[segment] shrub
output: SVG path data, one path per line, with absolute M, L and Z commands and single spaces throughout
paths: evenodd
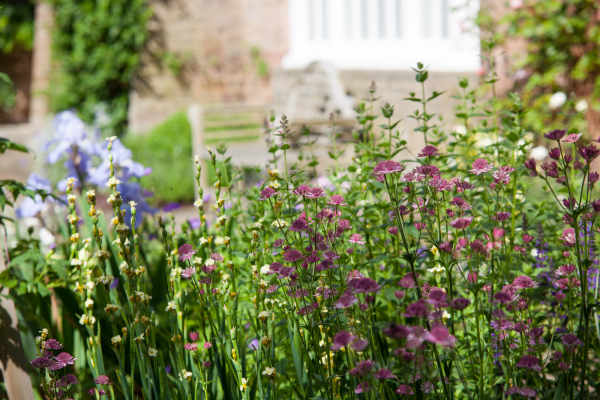
M 159 204 L 175 202 L 193 202 L 194 188 L 194 173 L 191 167 L 193 158 L 192 153 L 191 127 L 184 112 L 179 112 L 174 114 L 165 121 L 154 128 L 145 136 L 129 134 L 124 139 L 124 144 L 133 151 L 135 160 L 152 168 L 152 174 L 142 178 L 142 184 L 154 193 L 154 201 Z

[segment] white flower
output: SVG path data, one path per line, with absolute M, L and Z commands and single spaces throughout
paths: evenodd
M 189 381 L 190 381 L 192 376 L 192 372 L 186 371 L 188 370 L 183 369 L 180 375 L 180 380 L 181 382 L 184 378 L 185 379 Z
M 220 245 L 224 244 L 225 240 L 223 237 L 217 236 L 214 241 L 215 245 Z
M 94 301 L 93 300 L 88 298 L 85 302 L 85 307 L 90 309 L 93 308 Z
M 201 237 L 199 240 L 199 243 L 203 245 L 207 243 L 208 243 L 208 241 L 205 237 Z
M 467 133 L 467 128 L 463 125 L 456 125 L 455 127 L 454 125 L 453 132 L 454 132 L 460 135 L 463 135 Z
M 451 314 L 449 313 L 445 310 L 444 309 L 442 316 L 442 320 L 443 318 L 444 322 L 451 317 Z
M 205 263 L 206 266 L 211 266 L 215 264 L 215 261 L 213 259 L 209 258 L 208 258 Z
M 112 336 L 111 341 L 113 345 L 117 345 L 121 343 L 122 341 L 122 339 L 120 335 L 117 335 L 113 337 Z
M 55 243 L 55 238 L 51 231 L 45 227 L 42 227 L 39 231 L 39 236 L 41 244 L 46 247 L 51 245 L 51 244 Z
M 152 348 L 148 348 L 148 353 L 150 357 L 156 357 L 158 353 L 158 351 L 156 349 Z
M 89 316 L 85 314 L 80 318 L 79 323 L 82 325 L 91 325 L 95 324 L 96 320 L 97 319 L 93 316 Z
M 175 301 L 170 301 L 169 300 L 168 305 L 165 309 L 165 311 L 169 312 L 172 311 L 172 312 L 176 311 L 176 305 Z
M 551 97 L 549 101 L 549 105 L 550 109 L 557 109 L 564 105 L 567 99 L 567 95 L 563 92 L 555 92 Z
M 588 108 L 588 104 L 586 100 L 581 100 L 576 103 L 575 108 L 576 111 L 581 112 L 586 111 Z
M 198 199 L 194 202 L 194 206 L 198 208 L 202 208 L 204 204 L 202 199 Z
M 270 270 L 270 266 L 269 264 L 265 264 L 260 270 L 261 274 L 265 274 Z
M 442 274 L 445 270 L 444 266 L 438 265 L 433 268 L 429 269 L 428 268 L 428 272 L 434 273 L 437 274 Z
M 261 373 L 264 375 L 270 376 L 274 376 L 276 373 L 276 372 L 275 368 L 270 367 L 266 367 L 264 371 Z
M 262 311 L 258 314 L 257 318 L 263 320 L 263 321 L 268 318 L 271 314 L 269 311 Z
M 538 161 L 542 161 L 548 157 L 549 152 L 547 148 L 543 146 L 537 146 L 531 150 L 530 155 L 533 158 Z
M 246 389 L 247 385 L 247 380 L 246 378 L 242 378 L 241 380 L 242 384 L 240 386 L 240 391 L 242 392 Z
M 134 338 L 134 341 L 138 343 L 139 343 L 145 339 L 144 334 L 145 333 L 143 333 L 138 336 Z
M 78 259 L 72 259 L 71 261 L 71 265 L 74 266 L 82 266 L 83 264 L 82 260 Z
M 88 290 L 93 290 L 93 289 L 95 285 L 93 281 L 89 281 L 87 282 L 86 282 L 85 286 L 86 286 Z
M 368 201 L 364 199 L 362 201 L 361 199 L 358 203 L 358 205 L 363 207 L 367 205 L 368 203 Z
M 272 224 L 272 225 L 277 227 L 280 228 L 280 229 L 285 227 L 289 225 L 288 224 L 285 220 L 280 219 L 276 219 Z
M 269 184 L 270 187 L 274 189 L 278 189 L 282 186 L 276 181 L 271 181 Z
M 106 184 L 107 187 L 116 187 L 118 184 L 123 183 L 120 180 L 115 177 L 111 177 Z
M 227 217 L 226 215 L 222 215 L 220 216 L 216 219 L 216 223 L 218 224 L 220 223 L 224 223 L 226 221 Z

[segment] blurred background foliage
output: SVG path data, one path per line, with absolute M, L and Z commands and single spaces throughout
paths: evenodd
M 600 127 L 600 30 L 600 3 L 595 0 L 561 0 L 529 1 L 514 0 L 507 3 L 512 7 L 500 21 L 490 13 L 481 13 L 478 22 L 485 34 L 482 43 L 484 48 L 503 46 L 509 43 L 512 48 L 508 55 L 513 84 L 512 90 L 520 94 L 528 111 L 524 119 L 527 129 L 540 132 L 550 129 L 567 126 L 595 135 Z
M 33 0 L 4 4 L 0 6 L 0 50 L 5 54 L 11 53 L 16 47 L 20 47 L 28 51 L 32 50 L 33 45 L 34 27 L 34 17 L 35 5 Z
M 107 135 L 126 133 L 130 85 L 141 59 L 140 51 L 149 37 L 148 23 L 153 13 L 146 0 L 49 0 L 55 10 L 55 28 L 53 32 L 53 57 L 57 67 L 50 88 L 50 107 L 55 112 L 73 108 L 77 109 L 81 118 L 88 123 L 99 122 Z
M 128 135 L 123 139 L 124 145 L 132 151 L 134 160 L 144 165 L 152 166 L 152 173 L 142 178 L 141 182 L 143 186 L 154 193 L 154 198 L 158 203 L 185 202 L 192 202 L 194 195 L 194 172 L 192 166 L 193 155 L 192 151 L 191 128 L 185 112 L 179 112 L 174 114 L 168 119 L 154 128 L 140 141 L 140 136 Z

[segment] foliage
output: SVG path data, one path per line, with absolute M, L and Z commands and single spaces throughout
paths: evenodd
M 600 94 L 600 25 L 598 17 L 600 11 L 599 2 L 592 0 L 582 0 L 568 1 L 557 0 L 543 1 L 516 0 L 509 3 L 513 6 L 507 13 L 502 23 L 506 25 L 506 29 L 497 30 L 490 43 L 494 44 L 512 40 L 513 52 L 519 51 L 514 55 L 515 81 L 515 89 L 520 92 L 529 112 L 525 117 L 525 123 L 537 131 L 544 129 L 551 124 L 558 126 L 575 126 L 583 131 L 587 122 L 590 133 L 595 131 L 600 123 L 600 104 L 597 100 Z M 568 102 L 562 101 L 555 104 L 550 100 L 554 93 L 561 93 Z M 485 30 L 495 30 L 489 24 L 491 19 L 481 19 Z M 584 120 L 580 114 L 578 118 L 572 118 L 578 112 L 582 112 L 588 108 L 588 103 L 590 108 Z
M 191 128 L 185 112 L 179 112 L 174 114 L 165 121 L 152 129 L 146 136 L 130 134 L 124 138 L 124 144 L 133 151 L 134 159 L 152 168 L 153 173 L 141 179 L 144 186 L 153 192 L 155 201 L 159 203 L 185 202 L 193 201 L 194 185 L 193 171 L 190 165 L 193 159 L 192 154 L 192 137 Z M 176 175 L 177 179 L 173 180 Z
M 495 98 L 481 102 L 461 79 L 456 116 L 463 121 L 467 132 L 447 132 L 437 124 L 429 103 L 442 94 L 427 91 L 428 72 L 420 63 L 414 71 L 422 90 L 406 98 L 419 107 L 412 115 L 428 145 L 413 158 L 396 127 L 398 122 L 391 104 L 376 110 L 377 89 L 373 84 L 368 98 L 358 106 L 351 165 L 340 164 L 341 147 L 329 153 L 333 162 L 325 179 L 307 180 L 316 159 L 311 153 L 301 164 L 288 165 L 290 129 L 285 116 L 277 126 L 273 117 L 267 121 L 265 131 L 273 158 L 259 187 L 244 187 L 240 170 L 233 167 L 226 146 L 218 146 L 209 161 L 217 178 L 211 202 L 199 182 L 206 170 L 196 158 L 198 222 L 177 226 L 171 216 L 145 217 L 135 204 L 126 205 L 114 174 L 118 151 L 116 138 L 109 139 L 109 211 L 100 211 L 103 204 L 93 190 L 79 194 L 72 180 L 67 185 L 69 208 L 55 219 L 56 247 L 38 250 L 36 239 L 24 240 L 11 249 L 11 271 L 0 278 L 10 284 L 21 308 L 46 317 L 53 312 L 47 304 L 25 301 L 41 294 L 45 276 L 62 305 L 63 329 L 29 318 L 23 322 L 31 332 L 42 331 L 30 349 L 39 353 L 31 364 L 50 398 L 61 399 L 83 391 L 112 399 L 382 399 L 386 398 L 473 399 L 536 397 L 543 399 L 588 399 L 600 389 L 598 365 L 600 342 L 597 313 L 598 264 L 595 221 L 600 211 L 596 188 L 600 176 L 589 168 L 600 152 L 594 145 L 580 146 L 581 135 L 565 130 L 548 131 L 546 138 L 556 146 L 540 168 L 529 156 L 532 136 L 522 127 L 525 110 L 519 96 L 511 95 L 509 108 L 501 108 Z M 56 379 L 74 372 L 71 385 Z M 176 185 L 180 177 L 172 173 L 164 178 Z M 496 79 L 492 71 L 485 84 L 494 87 Z
M 89 123 L 95 120 L 99 112 L 106 112 L 109 121 L 102 127 L 110 134 L 119 134 L 126 131 L 130 85 L 141 59 L 140 52 L 149 36 L 147 25 L 152 13 L 145 0 L 51 0 L 55 13 L 55 26 L 53 32 L 53 56 L 59 68 L 50 89 L 50 104 L 54 111 L 76 108 L 84 120 Z
M 34 18 L 35 4 L 33 0 L 29 0 L 21 2 L 7 3 L 0 5 L 0 50 L 5 54 L 11 53 L 17 46 L 28 51 L 32 51 L 34 30 Z

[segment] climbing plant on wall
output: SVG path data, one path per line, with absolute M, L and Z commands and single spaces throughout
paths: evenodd
M 140 52 L 150 35 L 147 26 L 152 13 L 145 0 L 50 0 L 55 12 L 55 24 L 53 32 L 53 57 L 57 67 L 52 79 L 49 95 L 51 108 L 55 111 L 75 108 L 86 122 L 91 122 L 101 113 L 105 114 L 103 128 L 111 134 L 119 134 L 125 131 L 127 121 L 128 97 L 133 76 L 140 62 Z

